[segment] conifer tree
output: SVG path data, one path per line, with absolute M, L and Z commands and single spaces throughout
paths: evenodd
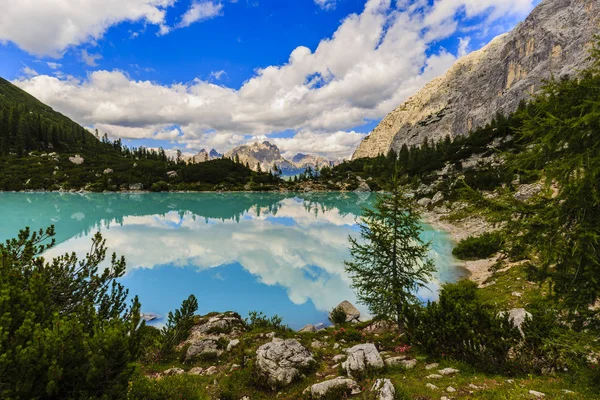
M 434 271 L 433 261 L 428 258 L 429 243 L 424 243 L 419 236 L 422 230 L 420 223 L 420 216 L 412 199 L 408 198 L 399 183 L 398 173 L 395 173 L 388 193 L 378 195 L 373 208 L 366 208 L 359 223 L 360 231 L 360 241 L 350 236 L 351 251 L 351 261 L 345 261 L 346 269 L 352 279 L 359 301 L 367 306 L 373 315 L 394 319 L 400 330 L 403 325 L 403 314 L 406 309 L 417 302 L 416 291 L 427 283 Z

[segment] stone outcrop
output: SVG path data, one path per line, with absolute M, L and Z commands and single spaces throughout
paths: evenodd
M 274 389 L 288 385 L 301 376 L 303 370 L 310 368 L 315 362 L 312 354 L 295 339 L 282 340 L 280 339 L 272 339 L 274 340 L 259 347 L 256 352 L 256 363 L 257 373 L 261 375 L 265 380 L 267 385 Z
M 552 77 L 572 76 L 588 65 L 588 50 L 599 27 L 600 3 L 596 0 L 543 0 L 522 23 L 509 33 L 498 36 L 483 48 L 462 58 L 444 75 L 430 82 L 420 91 L 385 117 L 369 136 L 365 138 L 352 158 L 371 157 L 386 153 L 392 148 L 398 151 L 403 144 L 420 145 L 426 139 L 437 141 L 448 135 L 452 137 L 465 134 L 488 123 L 498 113 L 508 114 L 516 110 L 520 101 L 528 99 L 541 89 L 543 80 Z
M 384 368 L 384 362 L 375 345 L 369 343 L 357 345 L 347 350 L 348 357 L 347 360 L 342 363 L 342 367 L 346 370 L 348 376 L 352 377 L 360 374 L 368 369 L 374 370 Z
M 220 356 L 225 350 L 230 351 L 241 342 L 237 338 L 244 332 L 244 322 L 238 314 L 234 313 L 223 313 L 221 314 L 214 314 L 203 317 L 198 317 L 196 323 L 191 329 L 188 338 L 177 347 L 182 348 L 187 345 L 186 357 L 186 361 L 199 357 L 216 358 Z

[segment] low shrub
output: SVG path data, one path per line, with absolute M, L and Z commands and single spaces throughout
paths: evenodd
M 275 315 L 269 318 L 264 313 L 256 311 L 251 311 L 245 321 L 248 329 L 250 330 L 261 329 L 283 330 L 287 330 L 290 328 L 283 324 L 283 318 L 277 315 Z
M 329 315 L 329 317 L 330 321 L 336 325 L 343 324 L 346 322 L 346 314 L 344 310 L 340 307 L 336 307 L 334 308 L 333 308 Z
M 407 317 L 407 327 L 411 341 L 432 357 L 436 358 L 448 356 L 471 364 L 492 372 L 505 370 L 509 363 L 509 352 L 519 341 L 521 336 L 519 331 L 509 320 L 507 314 L 500 314 L 490 306 L 482 302 L 477 295 L 477 284 L 465 280 L 454 284 L 447 284 L 442 288 L 438 302 L 429 303 L 424 307 L 413 309 Z
M 496 232 L 486 233 L 476 237 L 469 237 L 459 242 L 457 246 L 453 250 L 453 255 L 460 259 L 467 260 L 476 260 L 489 258 L 501 250 L 504 241 L 500 233 Z

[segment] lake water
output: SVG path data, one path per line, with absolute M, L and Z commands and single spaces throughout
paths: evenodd
M 343 261 L 349 258 L 348 235 L 358 235 L 357 220 L 363 207 L 372 203 L 374 195 L 329 193 L 309 194 L 260 194 L 256 193 L 224 194 L 195 193 L 167 194 L 69 194 L 47 193 L 0 193 L 0 241 L 15 237 L 19 229 L 28 226 L 35 230 L 55 224 L 57 246 L 48 252 L 47 257 L 74 251 L 82 256 L 88 251 L 92 236 L 99 230 L 106 237 L 109 251 L 127 257 L 127 272 L 121 281 L 141 300 L 143 312 L 165 316 L 192 293 L 198 298 L 200 313 L 233 310 L 245 317 L 251 310 L 259 310 L 268 315 L 278 314 L 294 329 L 309 323 L 327 323 L 327 312 L 344 299 L 356 303 L 350 280 L 344 271 Z M 424 300 L 436 298 L 440 282 L 454 281 L 465 274 L 451 254 L 453 243 L 448 235 L 424 225 L 423 239 L 433 242 L 431 253 L 438 271 L 428 290 L 419 293 Z

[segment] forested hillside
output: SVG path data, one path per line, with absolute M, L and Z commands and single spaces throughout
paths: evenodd
M 188 165 L 179 157 L 170 160 L 163 149 L 131 148 L 124 146 L 120 140 L 112 141 L 105 135 L 93 134 L 84 128 L 4 79 L 0 78 L 0 190 L 8 191 L 33 190 L 85 190 L 92 191 L 145 190 L 161 191 L 174 190 L 269 190 L 280 180 L 272 175 L 254 172 L 242 164 L 226 159 L 220 159 L 197 165 Z

